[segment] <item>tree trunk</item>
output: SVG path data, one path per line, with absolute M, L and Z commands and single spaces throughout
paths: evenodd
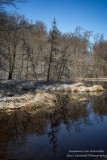
M 12 64 L 10 59 L 9 61 L 9 73 L 8 80 L 11 80 L 13 75 L 14 66 L 15 62 L 16 50 L 16 46 L 14 46 L 14 49 L 12 61 Z M 10 52 L 10 48 L 9 51 Z M 9 53 L 9 54 L 10 54 L 11 53 Z
M 48 71 L 47 78 L 47 82 L 51 81 L 50 80 L 50 74 L 51 68 L 52 56 L 53 44 L 51 46 L 51 50 L 49 62 Z M 52 41 L 52 43 L 53 43 L 53 42 Z

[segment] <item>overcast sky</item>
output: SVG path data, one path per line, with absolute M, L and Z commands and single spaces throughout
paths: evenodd
M 12 7 L 7 7 L 6 10 L 9 11 L 16 11 L 21 14 L 25 15 L 27 19 L 32 19 L 34 23 L 38 20 L 42 21 L 46 24 L 48 29 L 51 27 L 51 23 L 53 20 L 53 18 L 56 18 L 58 28 L 63 32 L 73 32 L 76 27 L 79 26 L 80 26 L 86 29 L 87 30 L 94 31 L 94 35 L 95 34 L 99 33 L 104 34 L 104 39 L 106 39 L 107 41 L 107 0 L 28 0 L 28 2 L 24 4 L 17 3 L 18 10 Z

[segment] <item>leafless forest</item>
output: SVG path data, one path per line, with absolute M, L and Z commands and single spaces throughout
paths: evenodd
M 38 20 L 34 24 L 25 18 L 23 15 L 6 13 L 5 8 L 6 5 L 11 5 L 15 6 L 15 0 L 0 0 L 0 79 L 9 79 L 7 80 L 16 79 L 27 79 L 44 80 L 48 81 L 53 80 L 72 80 L 76 78 L 87 78 L 107 77 L 107 41 L 104 40 L 103 35 L 99 34 L 95 35 L 94 36 L 92 31 L 85 30 L 80 27 L 78 27 L 72 32 L 67 33 L 63 33 L 57 28 L 57 24 L 55 18 L 52 22 L 52 26 L 48 32 L 47 27 L 44 22 Z

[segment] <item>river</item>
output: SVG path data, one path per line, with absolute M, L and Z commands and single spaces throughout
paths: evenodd
M 107 159 L 107 93 L 105 92 L 99 95 L 86 95 L 89 101 L 83 102 L 76 101 L 72 102 L 70 98 L 70 94 L 59 95 L 59 106 L 52 111 L 48 112 L 43 112 L 41 111 L 37 113 L 33 112 L 29 114 L 27 111 L 23 111 L 19 110 L 15 112 L 10 115 L 5 114 L 7 113 L 0 112 L 0 160 L 70 160 L 68 159 L 79 160 L 84 159 L 86 160 L 91 159 L 93 160 L 98 158 L 102 160 L 103 159 Z

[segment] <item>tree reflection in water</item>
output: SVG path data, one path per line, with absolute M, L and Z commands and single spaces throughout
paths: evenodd
M 95 121 L 96 119 L 97 123 L 101 123 L 99 122 L 103 121 L 103 117 L 107 115 L 107 94 L 104 94 L 98 97 L 94 96 L 95 97 L 91 97 L 91 105 L 92 109 L 95 114 L 94 113 L 95 116 Z
M 61 129 L 61 124 L 64 124 L 66 127 L 66 131 L 70 133 L 74 129 L 76 130 L 75 131 L 80 133 L 81 131 L 85 129 L 85 126 L 89 126 L 93 125 L 95 119 L 99 124 L 103 119 L 103 117 L 107 115 L 107 95 L 105 92 L 104 94 L 98 97 L 94 96 L 88 96 L 88 102 L 84 103 L 77 102 L 73 102 L 71 99 L 71 95 L 59 95 L 57 96 L 58 100 L 58 105 L 56 109 L 51 112 L 48 113 L 47 111 L 41 112 L 41 111 L 37 113 L 33 111 L 32 113 L 28 113 L 27 111 L 23 111 L 19 110 L 16 111 L 10 115 L 8 115 L 4 112 L 0 112 L 0 159 L 5 160 L 9 159 L 10 158 L 11 160 L 16 158 L 17 160 L 17 157 L 15 157 L 16 150 L 18 147 L 22 147 L 26 146 L 27 141 L 29 135 L 34 135 L 34 133 L 37 137 L 39 136 L 48 135 L 48 143 L 50 143 L 52 148 L 52 150 L 54 157 L 56 156 L 58 148 L 58 135 Z M 94 119 L 92 119 L 90 115 L 93 113 L 94 115 Z

